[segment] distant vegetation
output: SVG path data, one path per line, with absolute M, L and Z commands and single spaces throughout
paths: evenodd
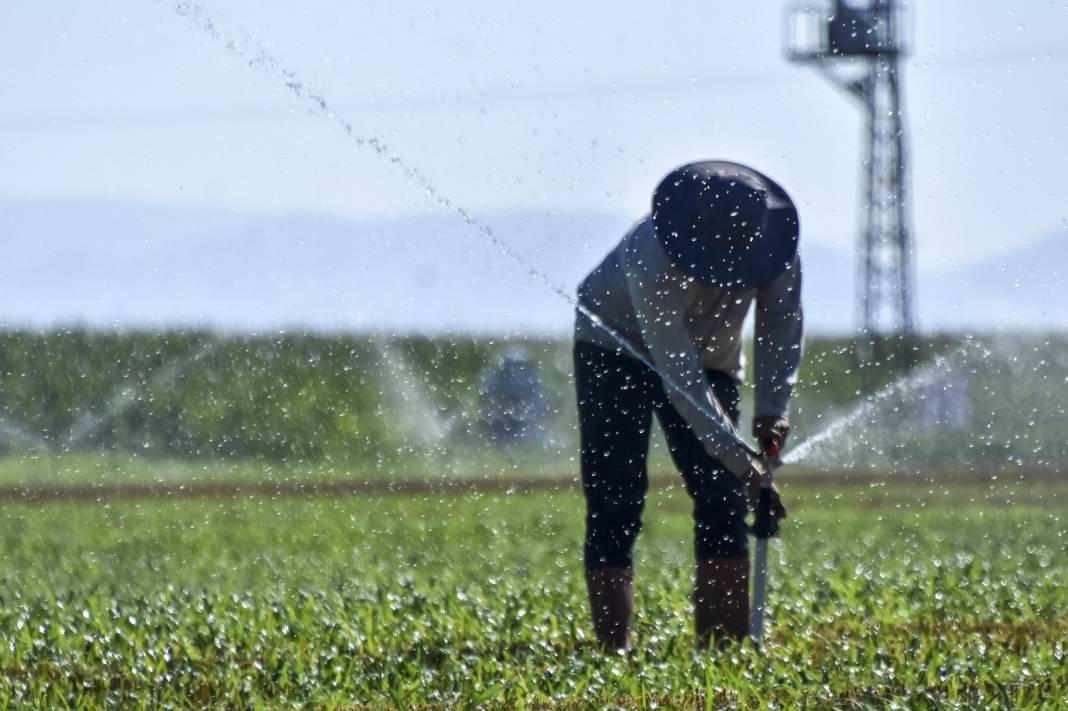
M 577 448 L 569 340 L 351 335 L 285 335 L 239 336 L 190 331 L 108 333 L 80 330 L 0 333 L 0 445 L 9 453 L 131 453 L 150 460 L 244 460 L 296 464 L 326 463 L 408 473 L 460 462 L 517 461 L 529 469 L 545 462 L 557 469 L 568 466 Z M 795 443 L 894 377 L 889 367 L 857 368 L 851 340 L 810 337 L 794 409 Z M 484 436 L 479 423 L 479 375 L 516 347 L 526 351 L 544 382 L 548 412 L 537 442 L 500 450 Z M 972 383 L 972 411 L 985 402 L 995 409 L 1010 404 L 995 385 L 1013 377 L 1012 392 L 1034 390 L 1031 409 L 1037 412 L 1063 401 L 1065 381 L 1059 376 L 1042 380 L 1005 372 L 1015 355 L 979 355 L 956 368 L 967 375 L 995 363 L 997 372 L 982 374 L 982 384 Z M 961 348 L 959 339 L 937 337 L 918 342 L 914 349 L 919 363 Z M 1065 341 L 1033 338 L 1032 361 L 1042 367 L 1054 367 L 1047 354 L 1066 352 Z M 1027 440 L 1017 447 L 1023 455 L 1035 449 Z M 1013 418 L 1037 419 L 1035 413 L 1013 412 Z M 1012 430 L 1003 439 L 1019 439 L 1022 430 Z M 1021 339 L 1010 339 L 1015 348 L 1023 348 Z M 940 449 L 943 439 L 928 448 Z
M 314 461 L 326 458 L 347 462 L 402 458 L 413 451 L 479 439 L 472 426 L 478 418 L 478 375 L 514 343 L 493 340 L 294 335 L 270 336 L 221 336 L 204 332 L 127 333 L 119 334 L 70 330 L 45 333 L 6 332 L 0 335 L 0 414 L 4 446 L 9 450 L 47 450 L 53 453 L 107 450 L 163 458 L 252 458 L 273 461 Z M 551 341 L 524 341 L 522 345 L 537 364 L 553 407 L 550 423 L 571 416 L 560 411 L 569 394 L 565 345 Z

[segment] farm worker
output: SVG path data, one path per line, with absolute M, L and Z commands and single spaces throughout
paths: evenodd
M 594 629 L 600 644 L 611 649 L 629 649 L 633 606 L 633 547 L 640 528 L 648 482 L 647 463 L 652 415 L 656 415 L 693 504 L 696 562 L 694 595 L 696 639 L 702 647 L 712 640 L 743 639 L 748 631 L 749 556 L 745 515 L 755 505 L 766 463 L 760 453 L 773 443 L 781 446 L 789 433 L 788 408 L 802 351 L 801 267 L 797 253 L 799 226 L 797 211 L 787 193 L 768 177 L 747 166 L 724 161 L 701 161 L 679 167 L 662 180 L 652 195 L 652 213 L 639 221 L 579 286 L 574 355 L 581 444 L 581 475 L 587 508 L 584 561 Z M 762 450 L 750 447 L 736 431 L 740 415 L 739 386 L 743 378 L 742 325 L 752 303 L 756 302 L 754 345 L 755 410 L 751 430 Z M 772 502 L 780 517 L 786 515 L 776 490 Z

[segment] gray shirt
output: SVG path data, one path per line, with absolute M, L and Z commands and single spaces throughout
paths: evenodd
M 759 289 L 727 290 L 701 284 L 674 268 L 654 235 L 652 221 L 648 216 L 634 225 L 621 241 L 578 287 L 579 304 L 590 311 L 646 358 L 669 382 L 664 386 L 673 406 L 680 412 L 712 456 L 723 462 L 735 475 L 744 476 L 751 465 L 752 449 L 745 443 L 712 395 L 702 369 L 712 369 L 730 373 L 740 384 L 745 368 L 741 334 L 743 322 L 752 303 L 756 302 L 754 358 L 755 416 L 787 416 L 802 350 L 801 267 L 798 258 L 777 278 Z M 613 350 L 624 347 L 605 329 L 597 325 L 579 309 L 574 339 Z

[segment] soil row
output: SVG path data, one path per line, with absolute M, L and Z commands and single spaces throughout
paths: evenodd
M 543 477 L 522 478 L 478 478 L 366 480 L 351 478 L 324 480 L 246 481 L 194 481 L 182 483 L 127 483 L 12 485 L 0 486 L 0 502 L 42 503 L 55 502 L 99 502 L 148 499 L 219 499 L 257 497 L 280 498 L 309 497 L 339 497 L 361 495 L 443 496 L 462 495 L 506 495 L 575 489 L 580 486 L 577 477 Z M 967 485 L 1059 484 L 1068 483 L 1068 474 L 1056 470 L 1032 469 L 993 474 L 988 471 L 946 470 L 922 474 L 911 472 L 801 471 L 780 473 L 778 480 L 782 487 L 875 486 L 900 487 Z M 654 488 L 681 486 L 680 477 L 670 474 L 657 474 L 649 479 Z

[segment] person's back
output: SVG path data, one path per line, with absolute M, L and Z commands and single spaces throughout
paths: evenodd
M 612 349 L 619 347 L 620 336 L 642 352 L 649 354 L 627 279 L 647 277 L 655 280 L 658 273 L 667 273 L 671 263 L 656 239 L 651 216 L 646 216 L 631 227 L 620 242 L 583 281 L 578 288 L 578 302 L 612 329 L 612 333 L 597 324 L 581 311 L 577 314 L 574 339 Z M 699 353 L 702 367 L 730 373 L 741 383 L 745 365 L 742 348 L 742 327 L 746 316 L 758 294 L 758 288 L 723 288 L 694 280 L 683 290 L 662 289 L 650 299 L 663 308 L 681 308 L 681 320 Z M 789 278 L 769 285 L 773 300 L 794 301 L 786 290 L 795 289 L 797 279 Z M 800 269 L 798 264 L 789 273 L 790 277 L 799 277 Z M 783 334 L 786 339 L 793 339 L 793 334 Z M 787 308 L 796 308 L 791 302 Z
M 663 180 L 654 194 L 652 215 L 637 222 L 579 287 L 575 331 L 575 370 L 580 422 L 583 489 L 587 502 L 586 569 L 595 629 L 603 645 L 628 647 L 632 596 L 632 549 L 640 526 L 647 484 L 646 462 L 652 414 L 656 414 L 668 440 L 669 449 L 694 501 L 696 555 L 699 563 L 695 595 L 698 638 L 705 641 L 713 632 L 733 638 L 744 636 L 747 626 L 748 553 L 744 517 L 764 468 L 760 455 L 735 431 L 740 414 L 738 388 L 743 375 L 742 326 L 749 308 L 756 302 L 754 432 L 762 446 L 774 439 L 780 447 L 788 430 L 786 418 L 801 352 L 800 263 L 796 255 L 798 224 L 796 211 L 782 187 L 748 167 L 717 160 L 685 165 Z

